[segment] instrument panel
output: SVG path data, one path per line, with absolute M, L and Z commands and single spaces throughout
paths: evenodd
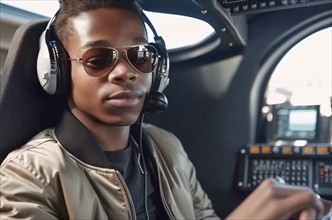
M 253 12 L 260 12 L 290 8 L 297 7 L 301 7 L 315 5 L 328 3 L 332 3 L 332 1 L 330 0 L 218 0 L 219 2 L 224 8 L 229 10 L 231 14 L 235 15 L 237 14 L 241 14 Z
M 240 150 L 238 162 L 239 174 L 237 181 L 237 189 L 251 191 L 265 179 L 280 177 L 285 180 L 287 184 L 299 186 L 309 186 L 316 192 L 324 196 L 332 196 L 332 144 L 323 144 L 312 144 L 300 147 L 291 145 L 277 146 L 262 144 L 256 144 L 244 147 Z

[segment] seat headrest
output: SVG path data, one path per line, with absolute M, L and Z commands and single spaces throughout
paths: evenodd
M 48 22 L 47 20 L 39 20 L 24 24 L 17 29 L 12 40 L 0 79 L 0 154 L 0 162 L 2 162 L 9 152 L 23 145 L 37 133 L 42 130 L 55 124 L 59 119 L 64 103 L 63 97 L 51 96 L 46 93 L 42 88 L 39 83 L 36 70 L 36 63 L 39 50 L 39 38 L 46 26 Z

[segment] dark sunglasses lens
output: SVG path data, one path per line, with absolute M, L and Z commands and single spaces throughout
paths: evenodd
M 143 73 L 149 73 L 155 70 L 157 62 L 158 53 L 156 49 L 153 47 L 149 45 L 142 45 L 138 46 L 132 47 L 127 50 L 127 53 L 128 59 L 133 67 L 139 71 Z
M 83 54 L 82 59 L 85 71 L 91 76 L 98 76 L 102 75 L 111 69 L 115 63 L 117 58 L 117 53 L 114 49 L 110 48 L 92 48 L 88 50 Z

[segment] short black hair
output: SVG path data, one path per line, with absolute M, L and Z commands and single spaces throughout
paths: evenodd
M 101 8 L 117 8 L 126 9 L 132 11 L 141 17 L 140 15 L 142 10 L 140 5 L 138 1 L 134 0 L 59 0 L 60 8 L 56 19 L 55 26 L 55 31 L 57 36 L 61 42 L 65 45 L 69 35 L 73 32 L 70 31 L 72 30 L 70 20 L 70 18 L 76 16 L 82 12 L 92 11 Z

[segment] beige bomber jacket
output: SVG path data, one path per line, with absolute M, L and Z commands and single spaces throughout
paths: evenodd
M 37 135 L 24 146 L 10 153 L 1 165 L 0 176 L 0 219 L 90 219 L 112 219 L 116 220 L 135 219 L 135 213 L 129 192 L 120 173 L 116 170 L 92 165 L 82 161 L 64 148 L 59 142 L 53 129 L 46 129 Z M 196 178 L 195 170 L 180 142 L 172 133 L 151 125 L 144 125 L 144 130 L 152 146 L 152 152 L 158 168 L 158 174 L 162 201 L 170 219 L 218 219 L 206 194 L 202 189 Z

